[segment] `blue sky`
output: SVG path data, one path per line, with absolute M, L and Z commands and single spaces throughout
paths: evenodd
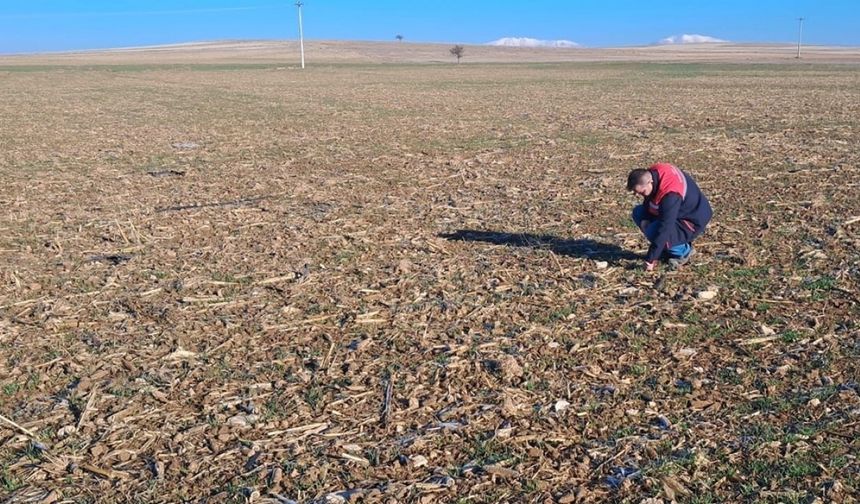
M 567 39 L 589 47 L 645 45 L 673 35 L 700 34 L 737 42 L 796 42 L 798 16 L 804 16 L 803 39 L 806 44 L 860 45 L 860 0 L 448 0 L 306 0 L 303 8 L 305 39 L 392 40 L 398 32 L 408 41 L 478 44 L 506 37 L 528 37 L 547 40 Z M 0 0 L 0 54 L 102 48 L 227 39 L 296 39 L 298 30 L 295 0 Z

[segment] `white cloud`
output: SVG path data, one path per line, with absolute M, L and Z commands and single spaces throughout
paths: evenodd
M 505 37 L 488 43 L 485 45 L 512 47 L 552 47 L 567 48 L 580 47 L 580 44 L 567 40 L 542 40 L 524 37 Z
M 657 44 L 663 45 L 680 44 L 716 43 L 727 42 L 727 41 L 713 37 L 696 34 L 683 34 L 681 35 L 675 35 L 660 40 Z

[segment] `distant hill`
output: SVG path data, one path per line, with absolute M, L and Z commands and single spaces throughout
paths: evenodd
M 797 63 L 795 44 L 682 43 L 631 47 L 607 48 L 557 47 L 537 46 L 533 47 L 494 45 L 466 45 L 461 64 L 488 63 L 618 61 L 687 62 Z M 92 51 L 0 56 L 0 65 L 53 64 L 273 64 L 289 68 L 299 65 L 299 44 L 295 41 L 217 41 Z M 308 66 L 344 63 L 381 64 L 412 63 L 435 64 L 452 64 L 457 60 L 448 52 L 453 44 L 427 43 L 305 40 L 305 53 Z M 860 47 L 846 47 L 804 46 L 802 62 L 843 63 L 860 64 Z
M 567 40 L 542 40 L 524 37 L 506 37 L 487 43 L 486 45 L 494 46 L 515 47 L 542 47 L 569 48 L 580 47 L 580 44 Z
M 690 44 L 713 43 L 725 43 L 729 41 L 709 36 L 696 34 L 684 34 L 680 35 L 675 35 L 662 39 L 657 43 L 662 45 L 671 44 Z

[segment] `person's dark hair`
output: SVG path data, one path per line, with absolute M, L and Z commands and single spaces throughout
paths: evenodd
M 633 191 L 635 187 L 643 182 L 649 173 L 647 169 L 639 168 L 633 170 L 628 174 L 627 187 L 626 185 L 628 191 Z

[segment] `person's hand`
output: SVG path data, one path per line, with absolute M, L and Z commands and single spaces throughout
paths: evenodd
M 645 264 L 645 270 L 649 272 L 653 271 L 656 269 L 657 263 L 656 261 L 646 261 Z

